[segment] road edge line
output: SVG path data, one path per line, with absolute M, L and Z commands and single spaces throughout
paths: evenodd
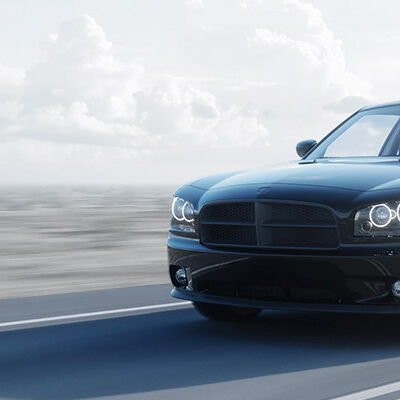
M 388 384 L 379 386 L 353 393 L 342 396 L 332 398 L 331 400 L 365 400 L 392 393 L 400 390 L 400 381 Z
M 130 313 L 138 311 L 142 311 L 177 307 L 192 304 L 188 301 L 179 302 L 160 304 L 147 306 L 143 306 L 126 308 L 106 310 L 89 312 L 81 313 L 60 315 L 51 317 L 46 317 L 31 319 L 13 321 L 5 322 L 0 322 L 0 328 L 13 327 L 13 326 L 30 325 L 43 323 L 48 322 L 62 321 L 66 320 L 79 319 L 90 317 L 110 315 L 117 314 L 123 314 Z

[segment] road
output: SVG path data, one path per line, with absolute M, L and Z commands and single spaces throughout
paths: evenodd
M 400 317 L 276 312 L 264 312 L 258 321 L 243 323 L 221 323 L 205 321 L 187 304 L 174 304 L 165 308 L 157 306 L 175 302 L 169 296 L 170 287 L 166 285 L 151 286 L 16 299 L 0 300 L 0 324 L 7 324 L 0 333 L 0 399 L 7 399 L 157 399 L 294 399 L 298 400 L 329 399 L 365 390 L 369 391 L 346 398 L 351 399 L 370 398 L 392 400 L 400 398 L 400 326 Z M 32 321 L 18 326 L 12 321 Z M 115 314 L 102 313 L 111 310 L 118 310 Z M 54 316 L 63 317 L 57 321 L 51 320 Z M 64 318 L 75 314 L 73 319 Z

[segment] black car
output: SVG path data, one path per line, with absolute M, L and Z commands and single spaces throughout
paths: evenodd
M 174 288 L 171 296 L 192 301 L 199 312 L 209 318 L 225 320 L 253 318 L 263 309 L 279 309 L 329 311 L 400 313 L 400 102 L 363 108 L 351 116 L 318 143 L 311 139 L 297 144 L 297 152 L 301 159 L 290 164 L 207 177 L 183 186 L 176 191 L 172 207 L 172 217 L 168 241 L 169 271 Z

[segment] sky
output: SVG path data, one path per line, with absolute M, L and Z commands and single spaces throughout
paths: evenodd
M 375 2 L 356 0 L 112 0 L 3 0 L 0 19 L 0 184 L 103 184 L 158 183 L 179 184 L 206 175 L 296 160 L 295 145 L 300 140 L 313 138 L 319 140 L 350 114 L 365 105 L 400 99 L 399 57 L 400 29 L 397 19 L 400 3 L 394 0 Z

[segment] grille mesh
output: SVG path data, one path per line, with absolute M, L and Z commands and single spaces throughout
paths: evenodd
M 213 225 L 209 225 L 203 226 L 202 233 L 202 237 L 204 242 L 209 243 L 213 243 L 241 245 L 250 245 L 254 246 L 258 244 L 257 243 L 256 231 L 255 227 L 247 226 L 237 226 L 233 225 L 229 226 L 219 225 Z
M 280 223 L 303 224 L 307 225 L 314 224 L 334 224 L 335 222 L 333 215 L 329 210 L 319 207 L 304 205 L 282 204 L 275 204 L 269 204 L 269 219 L 263 222 Z
M 205 205 L 200 214 L 200 234 L 202 242 L 207 245 L 228 246 L 245 246 L 265 248 L 292 248 L 325 249 L 335 248 L 338 244 L 338 235 L 335 217 L 330 210 L 319 206 L 289 203 L 260 202 L 230 202 Z
M 254 203 L 248 202 L 242 202 L 240 203 L 228 203 L 218 204 L 206 206 L 202 212 L 202 221 L 205 222 L 209 221 L 214 222 L 227 222 L 232 223 L 236 222 L 247 223 L 255 223 L 255 210 Z

